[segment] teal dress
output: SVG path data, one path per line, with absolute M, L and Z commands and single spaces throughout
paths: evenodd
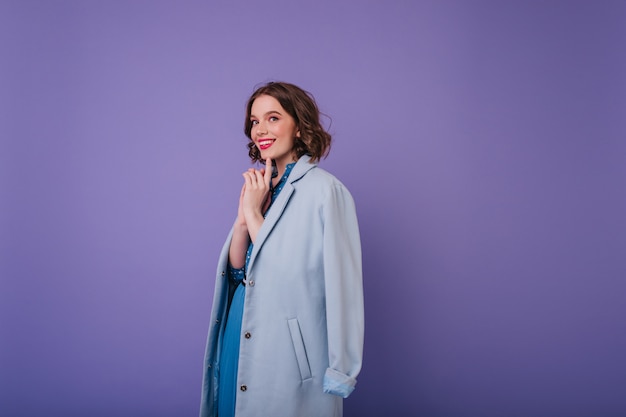
M 245 294 L 245 287 L 244 280 L 253 246 L 251 241 L 246 253 L 245 268 L 238 269 L 228 266 L 228 273 L 229 284 L 235 288 L 229 308 L 224 332 L 222 336 L 222 345 L 219 363 L 218 408 L 218 417 L 234 417 L 235 413 L 239 353 Z M 287 164 L 284 174 L 276 185 L 270 191 L 271 195 L 270 208 L 282 189 L 295 163 Z

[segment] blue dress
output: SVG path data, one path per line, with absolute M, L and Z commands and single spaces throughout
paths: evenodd
M 219 362 L 218 407 L 218 417 L 234 417 L 235 413 L 239 353 L 245 294 L 245 285 L 242 285 L 253 248 L 251 241 L 246 254 L 245 267 L 238 269 L 228 266 L 228 277 L 230 284 L 236 287 L 230 304 L 225 328 L 222 338 L 222 347 Z M 284 174 L 276 185 L 270 191 L 271 199 L 269 209 L 282 189 L 295 163 L 287 164 Z

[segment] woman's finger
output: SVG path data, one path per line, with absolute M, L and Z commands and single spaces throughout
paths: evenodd
M 264 181 L 268 188 L 271 182 L 273 169 L 272 168 L 272 162 L 270 158 L 266 158 L 266 165 L 264 175 Z
M 261 187 L 262 187 L 264 183 L 264 179 L 263 175 L 260 170 L 255 170 L 254 176 L 258 186 Z M 268 186 L 269 186 L 269 184 L 265 184 Z
M 244 189 L 247 187 L 251 188 L 253 185 L 252 178 L 250 172 L 245 172 L 242 174 L 244 178 Z

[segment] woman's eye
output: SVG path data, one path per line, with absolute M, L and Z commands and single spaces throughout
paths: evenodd
M 251 120 L 251 125 L 253 125 L 253 126 L 258 124 L 258 121 L 256 120 Z
M 277 121 L 279 120 L 278 117 L 272 116 L 269 118 L 269 120 L 275 122 L 273 121 Z

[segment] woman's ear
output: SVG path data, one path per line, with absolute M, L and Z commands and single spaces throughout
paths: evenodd
M 296 133 L 296 137 L 300 138 L 300 131 L 299 129 Z

